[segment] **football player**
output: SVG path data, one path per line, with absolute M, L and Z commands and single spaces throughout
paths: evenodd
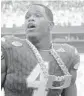
M 79 55 L 75 47 L 73 47 L 67 44 L 52 44 L 51 31 L 54 25 L 53 20 L 53 15 L 50 9 L 43 5 L 39 4 L 33 4 L 29 6 L 28 11 L 26 14 L 25 19 L 25 25 L 26 39 L 20 39 L 16 37 L 12 36 L 6 36 L 2 37 L 2 48 L 1 67 L 2 69 L 1 70 L 2 88 L 4 88 L 5 94 L 5 96 L 77 96 L 76 88 L 76 84 L 75 84 L 78 66 L 79 64 Z

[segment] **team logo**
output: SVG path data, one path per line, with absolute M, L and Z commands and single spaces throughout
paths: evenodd
M 22 46 L 22 43 L 18 42 L 19 41 L 16 41 L 12 42 L 12 45 L 20 47 L 18 46 Z
M 59 52 L 64 52 L 66 51 L 62 48 L 60 48 L 55 51 Z

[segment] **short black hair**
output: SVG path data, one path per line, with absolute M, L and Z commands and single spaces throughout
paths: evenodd
M 46 6 L 42 4 L 31 4 L 33 5 L 37 5 L 43 7 L 45 10 L 45 12 L 47 16 L 50 21 L 53 21 L 53 14 L 51 10 Z M 26 15 L 27 15 L 27 14 L 26 13 Z M 26 17 L 26 16 L 25 15 L 25 17 Z

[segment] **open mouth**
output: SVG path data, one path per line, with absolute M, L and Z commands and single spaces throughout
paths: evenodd
M 36 28 L 35 24 L 31 23 L 29 23 L 28 26 L 29 29 L 34 28 Z

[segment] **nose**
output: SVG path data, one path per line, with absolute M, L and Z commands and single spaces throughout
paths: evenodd
M 28 21 L 28 22 L 35 21 L 34 16 L 31 16 Z

